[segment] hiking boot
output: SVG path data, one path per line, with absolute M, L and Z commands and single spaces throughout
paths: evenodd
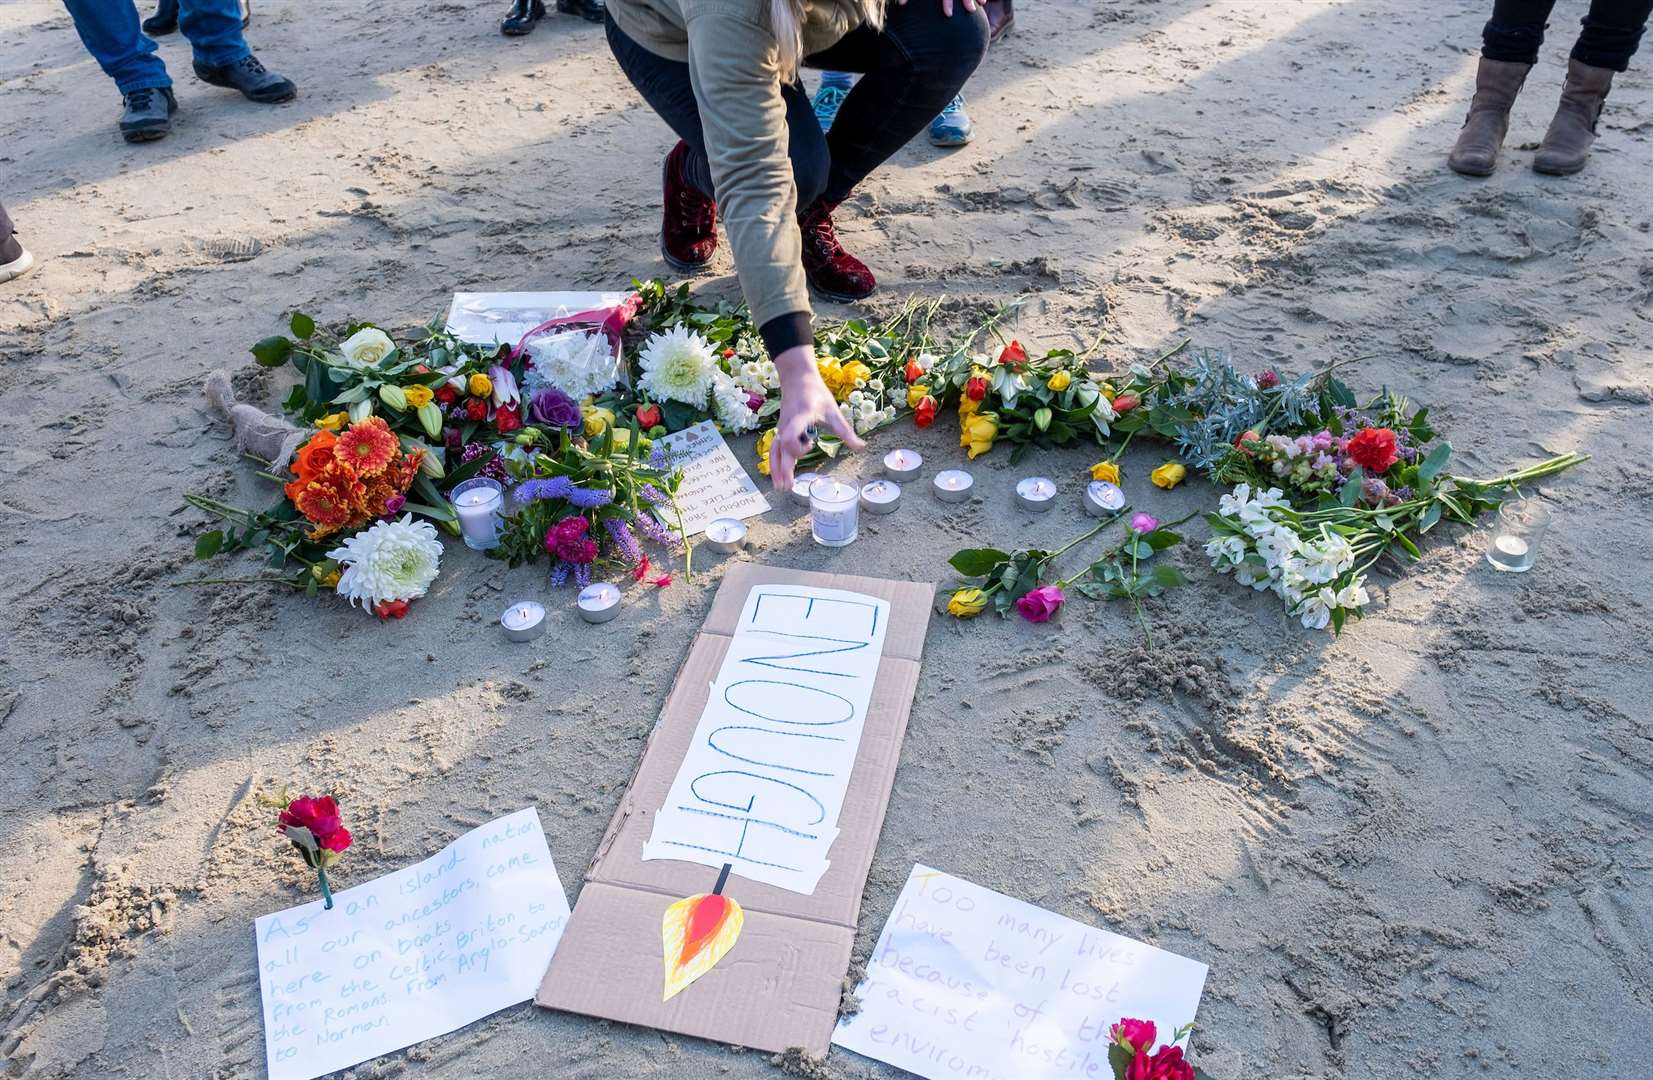
M 194 72 L 199 80 L 214 86 L 236 89 L 250 100 L 261 103 L 280 103 L 296 98 L 297 90 L 293 82 L 265 68 L 254 55 L 250 54 L 233 63 L 217 65 L 194 64 Z
M 962 94 L 957 94 L 931 123 L 929 130 L 929 138 L 934 145 L 942 147 L 957 147 L 965 145 L 971 141 L 973 125 L 967 112 Z
M 532 32 L 540 19 L 545 16 L 546 11 L 542 0 L 513 0 L 511 7 L 501 23 L 501 33 L 507 36 L 523 36 Z
M 1571 58 L 1559 106 L 1534 159 L 1533 167 L 1536 172 L 1551 175 L 1570 175 L 1583 169 L 1596 136 L 1597 124 L 1614 75 L 1613 69 L 1595 67 Z
M 122 96 L 125 109 L 119 123 L 120 132 L 128 143 L 139 143 L 157 140 L 166 136 L 170 131 L 170 116 L 177 111 L 177 102 L 170 87 L 136 89 Z
M 560 13 L 578 16 L 590 22 L 603 22 L 605 17 L 605 5 L 604 0 L 557 0 L 556 7 Z
M 876 288 L 876 279 L 868 267 L 845 251 L 836 238 L 831 216 L 837 205 L 819 200 L 799 214 L 799 223 L 803 241 L 802 261 L 809 283 L 823 296 L 834 301 L 851 302 L 867 298 Z
M 823 133 L 829 132 L 844 101 L 853 85 L 850 74 L 830 71 L 823 75 L 821 85 L 814 97 L 812 103 L 813 110 Z
M 663 195 L 664 209 L 661 242 L 662 254 L 668 264 L 680 272 L 692 272 L 704 267 L 711 259 L 717 247 L 716 219 L 716 203 L 689 183 L 683 171 L 690 150 L 685 142 L 680 141 L 666 157 L 663 167 Z
M 1508 130 L 1510 110 L 1531 68 L 1530 64 L 1492 60 L 1481 57 L 1477 71 L 1476 90 L 1467 116 L 1448 161 L 1449 167 L 1460 174 L 1472 176 L 1487 176 L 1493 174 L 1501 147 Z
M 154 37 L 169 35 L 178 29 L 179 0 L 160 0 L 156 10 L 149 18 L 142 20 L 141 27 L 144 33 Z

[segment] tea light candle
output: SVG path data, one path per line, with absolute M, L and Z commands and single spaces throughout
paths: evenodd
M 933 481 L 933 491 L 937 499 L 951 503 L 963 502 L 970 497 L 973 487 L 973 477 L 965 470 L 943 470 L 936 475 Z
M 819 477 L 810 487 L 812 532 L 815 543 L 832 547 L 841 547 L 852 543 L 858 535 L 859 490 L 854 486 L 831 477 Z
M 533 640 L 541 636 L 545 629 L 545 609 L 542 604 L 529 600 L 521 600 L 511 604 L 501 616 L 500 623 L 508 640 L 515 642 L 525 642 Z
M 1036 512 L 1045 512 L 1053 507 L 1057 490 L 1054 481 L 1043 477 L 1029 477 L 1018 482 L 1015 492 L 1016 502 L 1024 509 Z
M 502 485 L 490 478 L 477 477 L 457 485 L 450 494 L 450 502 L 458 519 L 465 545 L 474 550 L 488 550 L 498 546 L 498 530 L 504 501 Z
M 900 485 L 890 480 L 881 479 L 870 482 L 861 487 L 860 494 L 861 506 L 869 512 L 876 514 L 888 514 L 894 512 L 899 506 L 901 495 Z
M 588 623 L 602 623 L 613 619 L 620 611 L 620 590 L 613 583 L 599 582 L 588 586 L 581 591 L 577 600 L 577 607 L 580 617 Z
M 1091 481 L 1087 486 L 1084 495 L 1086 512 L 1093 517 L 1105 517 L 1122 509 L 1125 503 L 1124 494 L 1120 487 L 1108 481 Z
M 1494 546 L 1499 553 L 1513 559 L 1519 559 L 1526 556 L 1529 550 L 1529 544 L 1524 540 L 1518 537 L 1505 535 L 1495 537 Z
M 793 501 L 798 505 L 807 506 L 811 505 L 810 489 L 815 480 L 820 479 L 820 473 L 810 471 L 795 475 L 791 493 Z
M 704 534 L 706 546 L 712 550 L 724 554 L 730 554 L 742 549 L 748 533 L 746 523 L 736 518 L 726 517 L 716 519 L 707 526 Z
M 883 460 L 884 473 L 892 480 L 903 482 L 911 481 L 918 477 L 923 461 L 922 457 L 917 451 L 906 449 L 897 449 L 886 454 Z

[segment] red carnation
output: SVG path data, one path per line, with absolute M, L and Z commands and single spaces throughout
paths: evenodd
M 502 435 L 515 431 L 523 427 L 519 405 L 500 405 L 495 411 L 495 422 L 498 432 Z
M 285 835 L 299 851 L 306 864 L 316 870 L 324 899 L 324 907 L 331 910 L 333 901 L 327 877 L 327 869 L 338 861 L 341 853 L 351 846 L 353 839 L 349 831 L 344 828 L 337 804 L 330 795 L 318 798 L 302 797 L 291 800 L 278 815 L 278 831 Z
M 318 837 L 318 843 L 320 847 L 331 852 L 341 853 L 351 845 L 353 838 L 349 830 L 342 826 L 323 837 Z
M 306 828 L 317 840 L 342 828 L 342 819 L 335 800 L 330 795 L 319 798 L 301 797 L 294 799 L 278 814 L 278 824 L 283 834 L 287 828 Z
M 972 400 L 979 402 L 985 398 L 989 384 L 985 377 L 977 376 L 969 378 L 965 388 L 965 394 Z
M 1178 1046 L 1165 1046 L 1150 1058 L 1146 1052 L 1138 1052 L 1131 1061 L 1126 1073 L 1126 1080 L 1196 1080 L 1192 1066 L 1184 1059 L 1182 1048 Z
M 998 359 L 998 363 L 1002 365 L 1010 365 L 1016 370 L 1020 370 L 1021 365 L 1025 364 L 1028 358 L 1024 347 L 1017 340 L 1013 341 L 1003 349 Z
M 1367 428 L 1360 431 L 1347 445 L 1347 454 L 1370 475 L 1379 476 L 1387 472 L 1399 458 L 1395 431 L 1385 428 Z
M 642 430 L 647 431 L 662 424 L 662 413 L 659 407 L 653 404 L 648 404 L 637 409 L 635 414 L 637 422 Z
M 434 399 L 444 405 L 452 405 L 458 398 L 458 392 L 451 384 L 444 383 L 434 391 Z
M 936 417 L 938 408 L 938 402 L 933 396 L 925 395 L 915 409 L 915 423 L 918 428 L 926 428 L 933 423 Z
M 472 397 L 465 402 L 465 412 L 468 419 L 479 422 L 487 419 L 488 403 L 485 399 Z

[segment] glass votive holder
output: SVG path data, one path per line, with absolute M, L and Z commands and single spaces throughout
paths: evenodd
M 1499 506 L 1490 534 L 1486 558 L 1495 569 L 1502 572 L 1523 573 L 1531 568 L 1536 559 L 1538 545 L 1549 524 L 1549 509 L 1534 498 L 1512 498 Z
M 455 511 L 465 544 L 473 550 L 488 550 L 499 546 L 498 533 L 504 502 L 503 486 L 497 481 L 484 477 L 476 477 L 456 485 L 449 493 L 449 500 Z
M 831 547 L 842 547 L 854 542 L 858 535 L 858 524 L 860 491 L 856 486 L 830 477 L 820 477 L 810 487 L 812 535 L 816 543 Z

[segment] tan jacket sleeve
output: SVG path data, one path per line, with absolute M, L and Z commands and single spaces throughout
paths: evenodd
M 684 0 L 691 79 L 700 113 L 720 213 L 733 250 L 738 276 L 755 324 L 760 327 L 781 315 L 811 312 L 806 280 L 801 265 L 801 240 L 796 218 L 796 192 L 788 150 L 789 137 L 772 32 L 754 18 L 749 5 L 716 0 Z

